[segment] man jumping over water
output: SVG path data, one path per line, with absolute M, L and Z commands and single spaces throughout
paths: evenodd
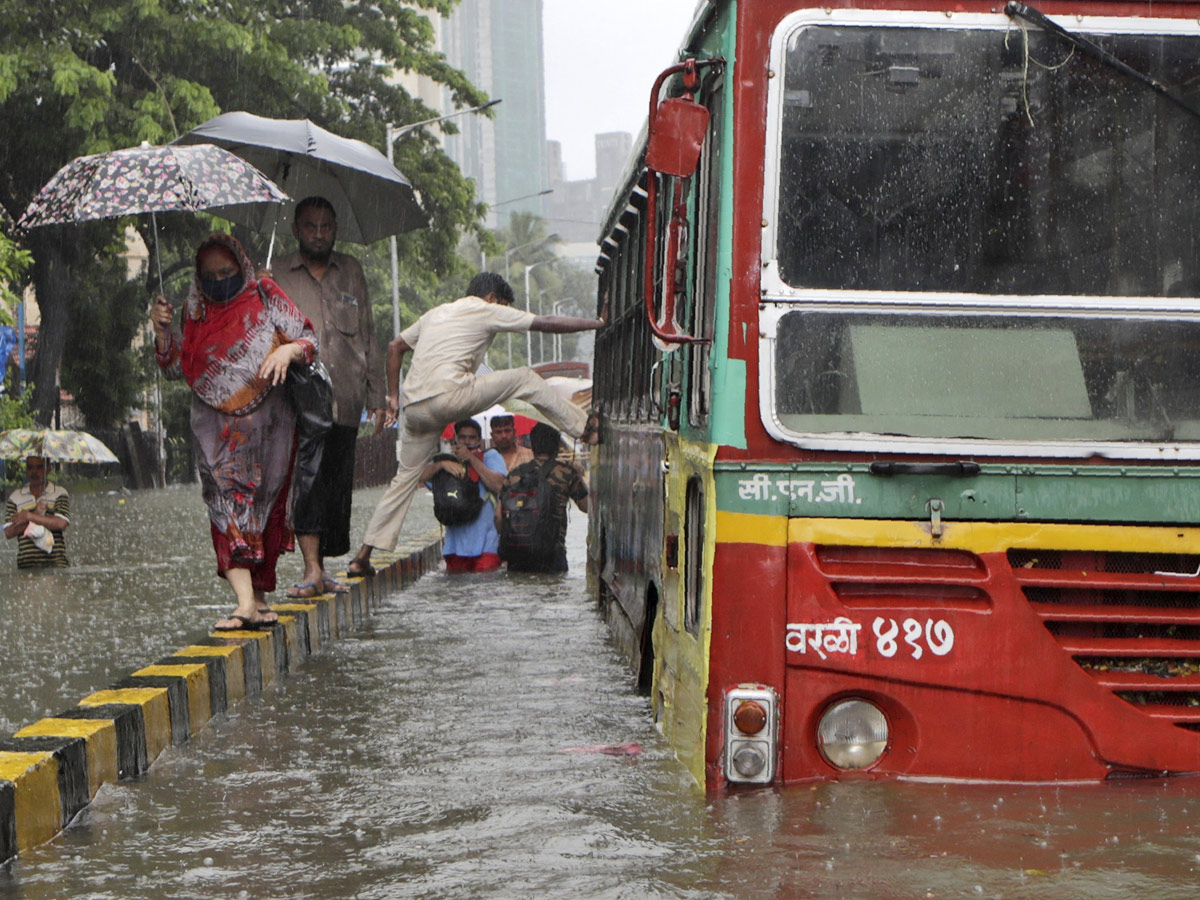
M 571 333 L 599 329 L 606 319 L 535 315 L 512 307 L 514 296 L 511 286 L 498 274 L 482 271 L 472 279 L 465 297 L 429 310 L 389 344 L 387 356 L 388 416 L 394 420 L 400 408 L 399 377 L 405 354 L 414 352 L 404 390 L 404 422 L 397 472 L 369 522 L 362 546 L 347 568 L 350 576 L 372 574 L 370 559 L 373 548 L 394 549 L 412 497 L 421 482 L 422 470 L 437 448 L 446 424 L 469 417 L 513 397 L 530 403 L 560 429 L 591 444 L 597 439 L 597 422 L 560 395 L 529 367 L 475 376 L 496 334 L 506 332 Z

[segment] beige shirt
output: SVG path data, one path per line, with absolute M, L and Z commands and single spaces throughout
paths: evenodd
M 385 407 L 385 373 L 382 353 L 375 338 L 373 318 L 367 285 L 361 266 L 354 257 L 335 251 L 331 256 L 328 269 L 321 281 L 315 280 L 298 251 L 279 261 L 275 271 L 275 280 L 298 308 L 312 323 L 320 345 L 319 357 L 329 371 L 334 387 L 334 421 L 340 425 L 358 427 L 365 402 L 368 409 L 380 409 Z
M 414 350 L 411 364 L 404 381 L 402 406 L 407 406 L 456 388 L 470 385 L 496 333 L 528 331 L 535 317 L 531 313 L 497 303 L 489 303 L 477 297 L 465 297 L 436 307 L 425 313 L 412 325 L 401 333 L 402 339 Z

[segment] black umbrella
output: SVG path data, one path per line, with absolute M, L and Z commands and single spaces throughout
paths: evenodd
M 363 244 L 428 224 L 408 179 L 379 151 L 362 141 L 340 137 L 306 120 L 277 120 L 240 112 L 229 112 L 209 120 L 178 139 L 178 143 L 211 143 L 225 148 L 265 172 L 295 200 L 316 194 L 327 198 L 336 210 L 339 238 Z M 228 211 L 217 209 L 212 212 L 273 236 L 281 211 L 241 208 Z

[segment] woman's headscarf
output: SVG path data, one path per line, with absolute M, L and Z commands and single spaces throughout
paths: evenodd
M 262 400 L 272 385 L 258 375 L 259 366 L 279 343 L 305 340 L 311 347 L 308 358 L 315 356 L 317 342 L 310 323 L 270 278 L 256 280 L 252 264 L 240 244 L 228 234 L 213 234 L 200 244 L 196 256 L 211 247 L 225 248 L 238 260 L 245 283 L 235 296 L 223 302 L 217 302 L 205 296 L 197 273 L 185 304 L 185 323 L 180 351 L 181 373 L 200 399 L 209 405 L 230 414 L 241 415 L 253 410 Z
M 244 279 L 244 283 L 239 295 L 247 289 L 257 290 L 257 282 L 253 265 L 241 244 L 231 235 L 223 233 L 213 233 L 201 242 L 196 252 L 192 283 L 185 305 L 185 315 L 192 320 L 203 319 L 205 304 L 216 302 L 206 297 L 201 287 L 198 269 L 200 256 L 203 251 L 212 247 L 221 247 L 229 251 L 237 261 Z

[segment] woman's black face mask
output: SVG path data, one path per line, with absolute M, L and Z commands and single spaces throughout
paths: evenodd
M 223 279 L 201 279 L 199 283 L 202 291 L 206 297 L 215 302 L 225 302 L 237 296 L 242 289 L 245 283 L 244 275 L 240 272 Z

